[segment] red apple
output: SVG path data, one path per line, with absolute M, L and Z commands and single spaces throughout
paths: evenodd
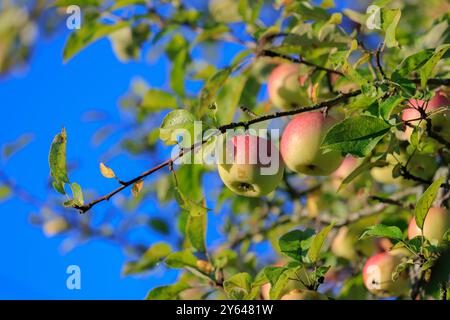
M 402 260 L 403 254 L 398 254 L 393 251 L 389 252 L 383 252 L 374 255 L 367 260 L 363 268 L 363 280 L 366 287 L 373 294 L 380 296 L 396 296 L 405 294 L 409 286 L 408 283 L 408 277 L 406 272 L 401 273 L 396 281 L 392 281 L 392 275 Z
M 272 192 L 280 183 L 283 175 L 284 165 L 277 147 L 269 141 L 263 138 L 246 134 L 233 137 L 229 140 L 226 143 L 224 156 L 218 166 L 218 171 L 222 180 L 227 187 L 234 192 L 240 195 L 251 197 L 258 197 Z
M 326 117 L 320 112 L 305 112 L 293 118 L 286 127 L 281 138 L 280 149 L 285 164 L 293 171 L 314 176 L 320 176 L 329 175 L 339 167 L 343 159 L 340 152 L 336 151 L 325 152 L 320 147 L 323 139 L 328 129 L 336 123 L 336 120 L 330 116 Z

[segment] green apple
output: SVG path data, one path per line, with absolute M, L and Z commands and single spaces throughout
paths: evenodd
M 343 160 L 340 152 L 336 151 L 325 152 L 320 147 L 323 139 L 328 129 L 336 123 L 335 119 L 331 117 L 326 117 L 320 112 L 305 112 L 293 118 L 286 127 L 281 138 L 280 149 L 284 161 L 287 167 L 293 171 L 314 176 L 322 176 L 329 175 L 339 167 Z
M 270 101 L 276 106 L 283 109 L 288 109 L 309 105 L 309 100 L 305 93 L 302 93 L 301 87 L 307 79 L 307 75 L 301 75 L 299 65 L 295 64 L 281 64 L 274 69 L 269 76 L 268 81 L 268 92 Z
M 328 297 L 316 291 L 308 290 L 302 290 L 296 289 L 289 292 L 289 293 L 282 296 L 281 300 L 328 300 Z
M 446 232 L 450 227 L 450 212 L 444 208 L 437 207 L 433 207 L 429 209 L 429 210 L 425 219 L 423 230 L 423 234 L 428 240 L 433 241 L 440 242 Z M 416 218 L 412 218 L 409 225 L 408 230 L 408 238 L 411 239 L 418 236 L 422 235 L 421 229 L 417 225 L 415 219 Z
M 385 297 L 390 296 L 397 296 L 405 294 L 409 288 L 408 277 L 406 272 L 401 273 L 397 279 L 394 282 L 391 276 L 401 262 L 403 257 L 403 253 L 392 251 L 390 252 L 381 252 L 370 257 L 366 262 L 363 268 L 363 281 L 368 291 L 376 295 Z
M 272 142 L 260 137 L 246 134 L 236 136 L 226 141 L 225 152 L 224 156 L 218 166 L 218 171 L 221 178 L 225 185 L 231 190 L 237 194 L 249 197 L 258 197 L 266 195 L 274 190 L 281 182 L 284 170 L 284 164 L 278 149 Z

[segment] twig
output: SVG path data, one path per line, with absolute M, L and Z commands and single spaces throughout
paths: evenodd
M 376 61 L 377 67 L 381 75 L 383 80 L 387 80 L 386 74 L 384 72 L 381 62 L 381 56 L 380 58 L 381 53 L 384 49 L 384 42 L 378 46 L 378 47 L 375 54 L 376 58 Z
M 318 70 L 324 71 L 328 73 L 332 73 L 344 76 L 344 73 L 340 71 L 331 69 L 321 66 L 318 65 L 308 61 L 302 58 L 296 58 L 269 50 L 262 50 L 259 52 L 259 56 L 276 57 L 278 57 L 291 62 L 293 63 L 302 64 L 316 68 Z

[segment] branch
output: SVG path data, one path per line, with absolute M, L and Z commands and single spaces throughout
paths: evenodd
M 276 112 L 274 113 L 258 117 L 247 121 L 235 122 L 218 127 L 218 132 L 222 134 L 228 130 L 240 127 L 247 128 L 254 124 L 274 119 L 298 114 L 330 107 L 344 101 L 361 93 L 361 90 L 357 90 L 352 92 L 340 95 L 332 99 L 310 106 L 298 108 L 287 111 Z M 190 147 L 179 152 L 179 154 L 144 172 L 138 176 L 128 181 L 122 181 L 121 186 L 107 194 L 88 203 L 82 206 L 74 206 L 74 208 L 79 210 L 82 214 L 88 211 L 95 205 L 104 201 L 107 201 L 118 193 L 137 182 L 144 179 L 148 176 L 161 169 L 171 165 L 177 160 L 186 154 L 200 147 L 209 140 L 205 140 L 194 144 Z M 214 136 L 215 135 L 211 135 L 210 138 Z
M 295 58 L 288 55 L 281 54 L 270 50 L 263 50 L 259 52 L 259 56 L 276 57 L 278 57 L 284 59 L 293 63 L 302 64 L 313 67 L 318 70 L 324 71 L 328 73 L 332 73 L 337 74 L 342 76 L 346 76 L 343 72 L 327 68 L 313 63 L 305 60 L 302 58 Z

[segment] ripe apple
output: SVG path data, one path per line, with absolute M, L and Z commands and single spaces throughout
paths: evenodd
M 301 87 L 307 79 L 307 75 L 301 75 L 299 65 L 295 64 L 280 64 L 270 73 L 268 80 L 268 88 L 269 98 L 272 103 L 279 108 L 288 109 L 308 105 L 309 103 L 308 97 L 301 91 Z
M 328 297 L 316 291 L 308 290 L 303 290 L 295 289 L 286 294 L 281 297 L 281 300 L 328 300 Z
M 363 282 L 367 289 L 372 293 L 378 296 L 396 296 L 405 294 L 409 286 L 408 281 L 408 276 L 406 272 L 402 272 L 396 281 L 392 281 L 392 275 L 402 260 L 403 255 L 402 253 L 398 253 L 394 251 L 388 252 L 381 252 L 370 257 L 366 262 L 363 268 Z
M 431 241 L 435 241 L 440 242 L 446 232 L 450 227 L 450 212 L 444 208 L 437 207 L 433 207 L 429 209 L 429 210 L 425 219 L 423 233 L 424 236 Z M 414 216 L 410 222 L 408 229 L 408 238 L 412 239 L 423 234 L 417 225 Z
M 225 152 L 225 156 L 218 165 L 218 171 L 221 178 L 224 183 L 229 189 L 238 194 L 249 197 L 259 197 L 267 194 L 271 192 L 280 184 L 283 174 L 284 168 L 284 164 L 278 149 L 273 143 L 261 137 L 246 134 L 236 136 L 226 141 Z
M 428 180 L 432 178 L 437 168 L 436 160 L 433 155 L 417 154 L 417 153 L 413 155 L 409 162 L 408 161 L 409 156 L 402 152 L 400 153 L 388 154 L 386 158 L 387 165 L 380 167 L 375 167 L 371 169 L 371 174 L 374 180 L 380 183 L 387 184 L 391 184 L 400 185 L 409 183 L 402 177 L 393 178 L 393 171 L 396 165 L 400 163 L 403 165 L 407 165 L 406 169 L 413 175 L 423 179 Z
M 427 101 L 415 99 L 410 99 L 409 104 L 413 106 L 405 109 L 402 114 L 402 120 L 407 121 L 420 118 L 421 116 L 420 112 L 416 109 L 423 108 L 427 114 L 441 107 L 450 105 L 450 100 L 444 95 L 442 91 L 437 91 L 431 100 Z M 444 137 L 445 139 L 450 140 L 450 114 L 449 111 L 437 114 L 430 117 L 432 124 L 432 130 Z M 405 135 L 409 141 L 409 139 L 413 131 L 413 127 L 407 126 L 405 131 Z M 416 127 L 419 123 L 424 126 L 427 125 L 425 121 L 420 122 L 420 120 L 408 122 Z
M 336 123 L 335 119 L 331 117 L 326 117 L 320 112 L 305 112 L 293 118 L 286 127 L 281 138 L 280 149 L 284 161 L 288 168 L 296 172 L 314 176 L 319 176 L 328 175 L 337 169 L 342 162 L 343 158 L 340 152 L 336 151 L 325 152 L 320 147 L 323 139 L 328 129 Z

